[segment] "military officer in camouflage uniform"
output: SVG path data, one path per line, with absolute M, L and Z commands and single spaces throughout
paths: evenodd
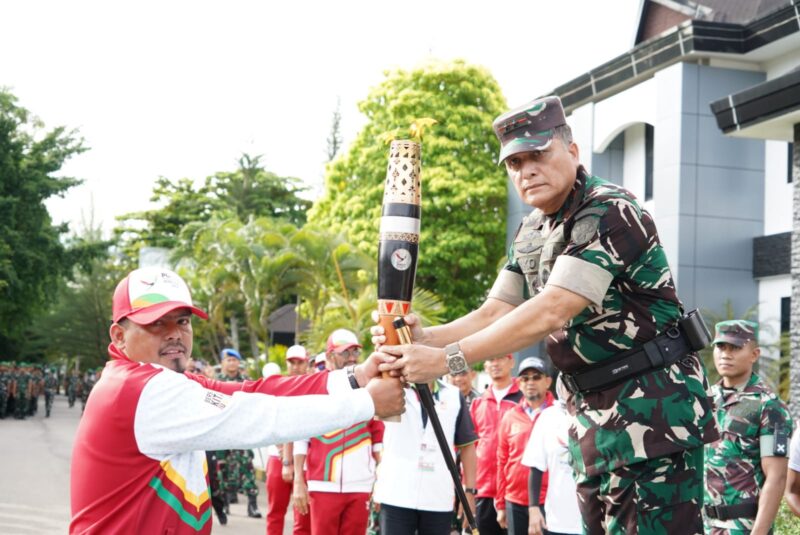
M 29 372 L 29 365 L 23 362 L 18 367 L 18 371 L 16 377 L 16 387 L 14 393 L 14 413 L 16 419 L 24 419 L 28 413 L 28 408 L 32 384 L 32 376 Z
M 68 397 L 68 405 L 70 408 L 74 406 L 76 399 L 80 392 L 80 380 L 77 371 L 73 370 L 74 371 L 70 372 L 67 378 L 66 392 Z
M 784 490 L 787 470 L 789 443 L 793 425 L 787 407 L 752 369 L 760 356 L 757 322 L 742 320 L 731 320 L 717 323 L 714 342 L 714 363 L 721 379 L 712 389 L 718 425 L 721 433 L 720 440 L 706 446 L 705 471 L 706 476 L 705 497 L 706 527 L 710 535 L 734 535 L 770 533 Z
M 423 382 L 500 354 L 517 351 L 545 340 L 548 354 L 564 375 L 572 394 L 567 402 L 572 416 L 569 449 L 576 476 L 585 534 L 702 534 L 703 445 L 718 438 L 705 370 L 695 350 L 709 342 L 704 326 L 698 331 L 696 316 L 685 317 L 653 219 L 629 191 L 590 174 L 581 164 L 559 98 L 548 96 L 500 116 L 493 125 L 502 147 L 500 159 L 523 202 L 536 209 L 525 217 L 517 233 L 508 258 L 485 302 L 476 310 L 448 324 L 422 329 L 416 316 L 408 317 L 416 344 L 383 348 L 384 352 L 403 358 L 380 368 L 402 373 L 407 381 Z M 383 330 L 378 325 L 372 328 L 375 343 L 384 343 Z
M 9 394 L 9 390 L 11 379 L 10 373 L 8 367 L 8 363 L 4 362 L 0 362 L 0 419 L 4 419 L 6 415 L 6 410 Z
M 46 371 L 44 379 L 44 387 L 45 405 L 46 417 L 49 418 L 57 389 L 58 385 L 58 380 L 54 371 L 48 368 Z
M 257 502 L 258 488 L 255 483 L 255 478 L 253 464 L 253 454 L 251 450 L 229 450 L 218 452 L 218 459 L 224 459 L 219 480 L 220 491 L 229 503 L 236 503 L 239 489 L 248 495 L 248 516 L 254 518 L 261 518 L 262 514 L 258 511 Z M 216 378 L 221 381 L 236 382 L 242 382 L 246 380 L 240 369 L 242 357 L 235 349 L 228 348 L 222 350 L 220 357 L 222 364 L 222 373 Z
M 30 367 L 31 380 L 31 384 L 29 401 L 28 406 L 28 415 L 33 416 L 38 412 L 38 400 L 43 391 L 43 378 L 41 365 L 34 365 Z

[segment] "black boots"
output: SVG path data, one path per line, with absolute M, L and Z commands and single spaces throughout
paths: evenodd
M 261 518 L 262 514 L 258 511 L 257 502 L 257 495 L 248 495 L 248 500 L 247 513 L 249 517 L 254 518 Z
M 219 521 L 221 525 L 227 525 L 227 520 L 226 507 L 223 499 L 219 497 L 212 497 L 212 506 L 217 515 Z

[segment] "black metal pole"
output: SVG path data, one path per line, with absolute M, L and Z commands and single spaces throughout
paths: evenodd
M 467 498 L 461 482 L 461 478 L 449 445 L 444 433 L 441 423 L 435 410 L 434 399 L 428 384 L 416 382 L 415 386 L 420 397 L 421 405 L 427 414 L 446 464 L 453 480 L 455 491 L 471 529 L 476 531 L 476 523 Z M 410 330 L 402 318 L 397 318 L 393 322 L 402 344 L 411 344 Z

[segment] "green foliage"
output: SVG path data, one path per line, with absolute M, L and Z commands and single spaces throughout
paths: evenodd
M 24 360 L 32 360 L 39 356 L 44 356 L 48 362 L 63 361 L 79 358 L 81 369 L 100 367 L 107 359 L 107 349 L 109 342 L 108 330 L 111 316 L 111 297 L 117 284 L 130 270 L 130 266 L 125 266 L 106 256 L 95 258 L 86 266 L 77 268 L 72 282 L 59 286 L 57 298 L 48 311 L 36 319 L 27 333 L 21 355 Z
M 242 319 L 248 336 L 247 345 L 250 355 L 258 355 L 260 349 L 269 345 L 269 316 L 291 296 L 297 294 L 305 278 L 304 263 L 300 254 L 290 243 L 298 229 L 289 223 L 284 223 L 268 218 L 252 218 L 245 224 L 235 217 L 223 220 L 214 218 L 208 222 L 196 222 L 186 225 L 181 234 L 182 244 L 175 252 L 175 258 L 179 260 L 179 271 L 193 289 L 193 299 L 207 309 L 210 316 L 209 322 L 201 327 L 199 333 L 208 343 L 207 351 L 217 354 L 224 340 L 234 341 L 238 335 L 233 328 L 226 334 L 228 324 L 234 316 Z
M 347 233 L 348 238 L 371 258 L 377 257 L 377 237 L 388 151 L 388 147 L 380 141 L 383 133 L 407 128 L 419 117 L 430 118 L 438 122 L 426 129 L 422 152 L 423 219 L 417 280 L 417 287 L 435 290 L 447 307 L 445 317 L 452 319 L 469 311 L 482 301 L 495 275 L 497 259 L 503 255 L 506 212 L 506 175 L 495 163 L 499 145 L 491 129 L 492 120 L 507 108 L 498 85 L 485 69 L 456 61 L 451 63 L 433 62 L 411 71 L 390 72 L 383 83 L 371 91 L 366 100 L 360 103 L 360 110 L 368 117 L 368 123 L 358 135 L 347 153 L 328 166 L 325 180 L 326 194 L 310 211 L 309 220 L 320 227 Z
M 793 515 L 791 511 L 784 501 L 782 501 L 774 524 L 774 533 L 777 535 L 800 535 L 800 519 Z
M 163 177 L 158 180 L 154 188 L 151 201 L 162 206 L 154 209 L 121 216 L 122 224 L 116 231 L 123 241 L 129 255 L 136 257 L 135 253 L 141 245 L 171 249 L 177 246 L 181 230 L 190 223 L 208 221 L 214 214 L 220 219 L 236 218 L 245 222 L 251 217 L 275 217 L 299 226 L 305 222 L 305 214 L 311 203 L 297 196 L 305 190 L 298 179 L 291 177 L 281 177 L 264 169 L 260 156 L 252 157 L 245 153 L 239 160 L 239 168 L 233 172 L 221 172 L 206 178 L 202 186 L 196 186 L 193 180 L 186 178 L 173 181 Z
M 373 349 L 369 329 L 373 325 L 372 314 L 377 308 L 377 289 L 374 283 L 370 283 L 363 286 L 361 290 L 350 299 L 340 294 L 334 294 L 330 303 L 308 332 L 302 334 L 303 342 L 311 353 L 325 350 L 327 338 L 334 329 L 343 328 L 353 331 L 359 338 L 364 348 L 364 353 L 368 355 Z M 413 298 L 413 312 L 419 316 L 425 325 L 437 324 L 441 322 L 444 308 L 439 298 L 435 294 L 423 289 L 415 288 Z
M 69 250 L 60 239 L 67 230 L 67 225 L 53 225 L 44 202 L 54 196 L 61 196 L 70 188 L 80 183 L 77 178 L 56 176 L 67 159 L 86 150 L 76 132 L 59 127 L 46 131 L 42 122 L 18 105 L 15 96 L 0 87 L 0 354 L 11 357 L 16 356 L 23 338 L 23 331 L 37 314 L 44 310 L 56 297 L 62 278 L 69 275 L 72 266 L 80 259 L 87 261 L 86 250 Z

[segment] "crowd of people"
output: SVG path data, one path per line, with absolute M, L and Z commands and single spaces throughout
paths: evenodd
M 55 395 L 59 393 L 59 389 L 62 384 L 65 392 L 75 392 L 81 394 L 84 405 L 95 379 L 94 373 L 86 372 L 81 383 L 77 381 L 77 371 L 75 377 L 74 385 L 70 391 L 71 375 L 66 377 L 63 381 L 59 380 L 58 370 L 41 364 L 6 362 L 0 362 L 0 419 L 11 417 L 18 419 L 24 419 L 37 414 L 39 405 L 39 399 L 44 396 L 45 417 L 50 417 Z M 74 402 L 74 393 L 71 396 L 70 408 Z

